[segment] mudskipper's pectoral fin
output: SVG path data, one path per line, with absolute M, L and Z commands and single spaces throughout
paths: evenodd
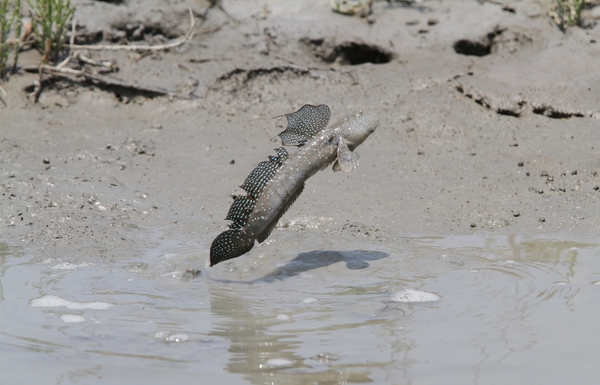
M 284 146 L 302 146 L 307 142 L 317 133 L 321 131 L 327 126 L 330 116 L 330 108 L 326 105 L 321 105 L 315 106 L 306 104 L 296 112 L 285 115 L 288 121 L 288 125 L 286 129 L 279 134 Z
M 358 153 L 350 151 L 343 139 L 339 139 L 337 147 L 337 159 L 333 166 L 333 171 L 340 171 L 349 172 L 353 170 L 357 167 L 359 163 L 360 157 Z

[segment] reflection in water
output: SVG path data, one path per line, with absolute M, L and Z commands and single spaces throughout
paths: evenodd
M 2 284 L 2 279 L 6 271 L 9 267 L 11 263 L 15 263 L 15 258 L 20 258 L 21 254 L 20 248 L 10 246 L 4 242 L 0 242 L 0 303 L 5 299 L 3 293 L 4 292 Z M 12 257 L 11 262 L 7 262 L 8 257 Z
M 471 236 L 402 238 L 393 242 L 370 244 L 363 239 L 348 239 L 349 251 L 305 251 L 307 244 L 299 245 L 296 258 L 258 253 L 191 276 L 184 273 L 203 266 L 205 253 L 181 245 L 134 260 L 98 263 L 91 260 L 63 261 L 23 258 L 16 250 L 0 245 L 0 280 L 2 287 L 0 345 L 0 372 L 7 383 L 97 383 L 98 379 L 115 385 L 137 383 L 149 385 L 189 381 L 232 384 L 449 383 L 469 384 L 558 383 L 587 383 L 598 375 L 600 325 L 596 321 L 600 314 L 600 243 L 534 239 L 521 236 Z M 32 307 L 34 299 L 59 297 L 59 304 L 112 303 L 107 309 L 91 309 L 86 306 Z M 397 302 L 408 293 L 431 293 L 434 302 Z
M 252 384 L 268 384 L 272 383 L 297 384 L 315 383 L 322 384 L 359 383 L 372 382 L 368 367 L 351 369 L 343 365 L 330 367 L 338 360 L 338 355 L 325 352 L 318 352 L 308 358 L 297 353 L 301 346 L 302 335 L 308 330 L 299 331 L 274 332 L 279 326 L 294 322 L 291 316 L 284 314 L 274 315 L 273 310 L 281 307 L 281 298 L 249 298 L 245 294 L 250 290 L 245 285 L 228 282 L 229 286 L 211 286 L 211 311 L 215 317 L 213 330 L 210 334 L 229 339 L 231 343 L 229 351 L 233 354 L 226 368 L 227 372 L 244 374 Z M 364 269 L 369 267 L 368 261 L 374 261 L 389 256 L 382 252 L 354 250 L 355 251 L 316 251 L 300 254 L 285 265 L 276 269 L 264 277 L 253 281 L 253 285 L 263 284 L 270 285 L 275 281 L 281 281 L 317 269 L 344 262 L 349 270 Z M 307 298 L 302 303 L 312 303 L 317 302 L 315 298 Z M 270 291 L 278 292 L 278 288 L 267 289 Z M 321 331 L 329 330 L 324 324 Z M 363 326 L 362 321 L 353 327 Z M 292 309 L 296 314 L 298 310 Z M 349 324 L 342 327 L 348 328 Z

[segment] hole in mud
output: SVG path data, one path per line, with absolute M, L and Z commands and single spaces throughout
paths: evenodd
M 366 63 L 381 64 L 389 63 L 393 58 L 393 54 L 377 45 L 351 41 L 335 44 L 331 41 L 327 39 L 312 39 L 304 38 L 299 41 L 308 47 L 316 57 L 327 63 L 337 63 L 343 65 L 358 65 Z
M 461 39 L 454 43 L 453 47 L 456 53 L 465 55 L 470 56 L 485 56 L 490 54 L 492 45 L 491 43 L 485 44 L 482 42 L 469 40 L 465 39 Z
M 573 117 L 584 117 L 587 115 L 578 111 L 567 111 L 558 109 L 551 106 L 545 105 L 534 105 L 533 108 L 533 113 L 545 116 L 550 118 L 557 119 L 567 119 Z
M 460 39 L 453 44 L 453 47 L 456 53 L 471 56 L 480 56 L 478 57 L 489 55 L 492 51 L 495 43 L 495 39 L 503 33 L 505 29 L 497 27 L 495 29 L 479 39 Z

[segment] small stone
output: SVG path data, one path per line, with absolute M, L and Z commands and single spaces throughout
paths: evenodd
M 593 190 L 597 191 L 600 190 L 600 186 L 596 185 L 597 186 L 593 186 Z
M 518 166 L 521 167 L 525 166 L 524 165 L 524 162 L 518 162 Z
M 152 124 L 152 128 L 155 129 L 162 129 L 163 127 L 161 123 L 156 119 L 154 119 Z
M 518 212 L 514 212 L 513 215 L 515 217 L 519 217 L 520 215 L 520 213 Z
M 544 223 L 546 221 L 545 218 L 541 217 L 543 218 L 539 218 L 539 222 Z
M 235 165 L 235 159 L 232 159 L 229 164 L 231 165 Z
M 476 228 L 477 227 L 476 223 L 471 223 L 470 227 L 472 228 Z
M 50 162 L 49 158 L 44 158 L 43 160 L 43 164 L 50 164 Z
M 542 171 L 540 175 L 542 177 L 547 177 L 549 175 L 547 171 Z
M 577 170 L 573 170 L 571 173 L 571 175 L 577 175 L 578 174 Z
M 429 18 L 427 23 L 429 26 L 433 26 L 438 24 L 439 22 L 440 21 L 436 18 Z
M 419 22 L 419 20 L 414 19 L 409 21 L 408 22 L 407 20 L 406 25 L 410 26 L 417 25 Z

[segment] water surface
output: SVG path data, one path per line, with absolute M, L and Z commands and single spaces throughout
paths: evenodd
M 0 384 L 32 383 L 81 384 L 160 384 L 176 382 L 246 384 L 322 384 L 359 383 L 436 384 L 595 383 L 600 373 L 600 325 L 600 243 L 508 236 L 406 237 L 387 243 L 348 238 L 342 251 L 323 236 L 316 236 L 309 243 L 288 248 L 260 246 L 257 253 L 208 269 L 205 252 L 193 244 L 164 244 L 163 250 L 150 250 L 145 257 L 127 261 L 99 261 L 32 258 L 17 248 L 0 243 Z

